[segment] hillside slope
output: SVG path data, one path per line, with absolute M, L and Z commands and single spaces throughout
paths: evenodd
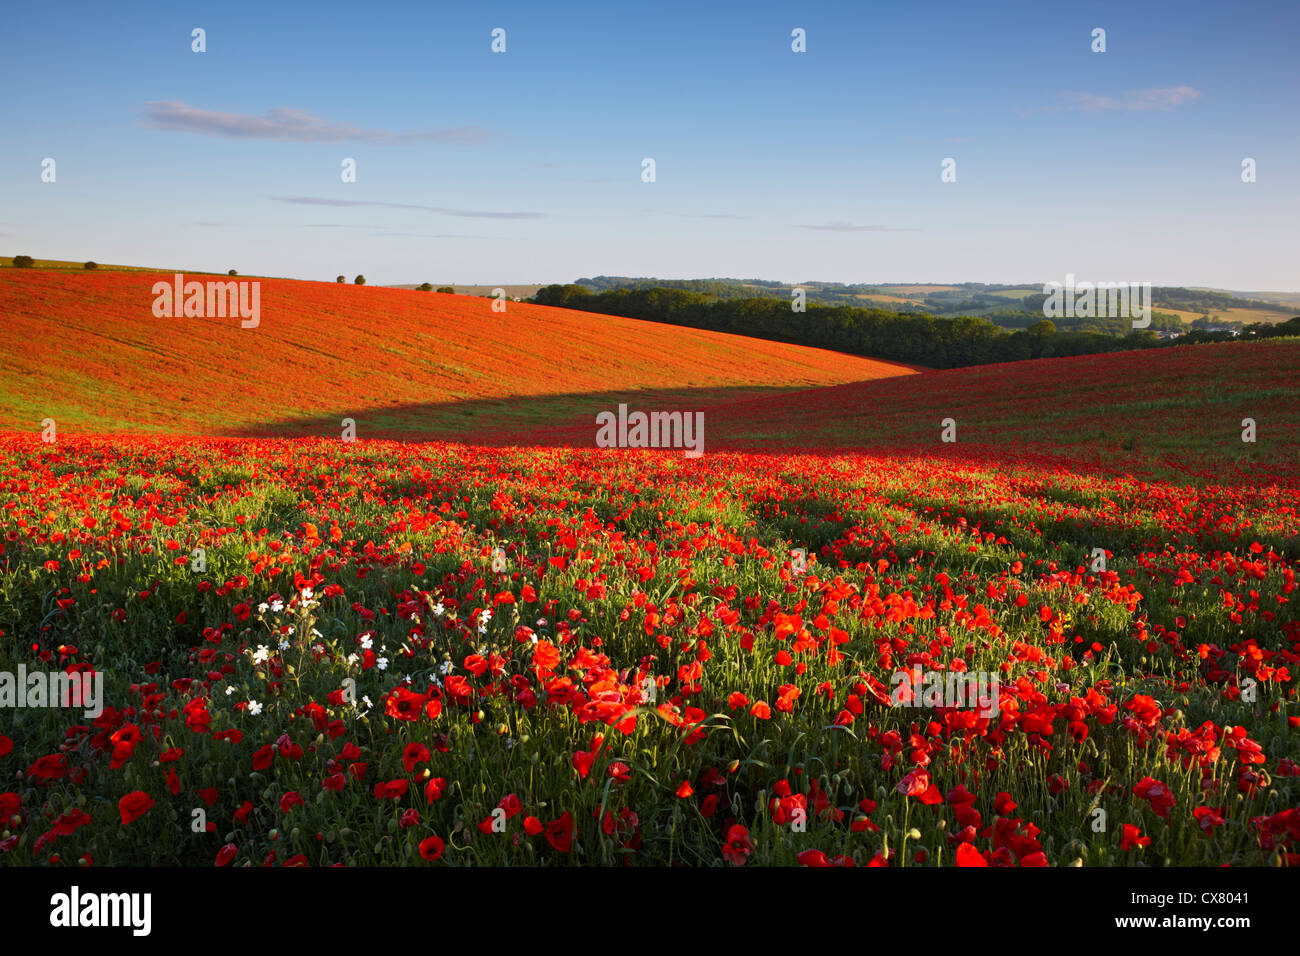
M 373 287 L 261 278 L 258 327 L 242 329 L 238 318 L 154 318 L 152 285 L 171 273 L 0 270 L 0 427 L 34 429 L 49 416 L 64 430 L 228 435 L 337 434 L 342 417 L 356 419 L 359 433 L 471 438 L 484 429 L 561 421 L 584 412 L 591 400 L 608 408 L 628 399 L 666 406 L 912 374 L 909 367 L 828 351 L 627 319 L 510 302 L 505 313 L 492 312 L 490 299 Z
M 1280 338 L 1036 360 L 928 372 L 918 377 L 861 382 L 778 395 L 722 401 L 704 406 L 707 450 L 903 451 L 1009 461 L 1024 457 L 1065 459 L 1107 470 L 1142 469 L 1154 465 L 1198 472 L 1210 480 L 1243 470 L 1293 476 L 1300 472 L 1300 338 Z M 558 427 L 500 437 L 505 441 L 593 446 L 595 433 L 593 416 Z M 941 441 L 942 421 L 954 421 L 956 442 Z M 1248 418 L 1255 422 L 1255 442 L 1244 442 L 1242 421 Z

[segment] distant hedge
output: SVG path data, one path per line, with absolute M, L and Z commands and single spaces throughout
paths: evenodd
M 531 301 L 541 304 L 678 325 L 821 348 L 940 369 L 1045 357 L 1102 353 L 1130 349 L 1233 340 L 1231 332 L 1188 331 L 1175 339 L 1159 339 L 1153 329 L 1131 330 L 1121 336 L 1100 331 L 1058 331 L 1050 321 L 1035 322 L 1032 330 L 1007 331 L 982 317 L 962 316 L 949 318 L 876 309 L 808 304 L 805 312 L 793 312 L 790 302 L 775 298 L 718 299 L 714 296 L 669 288 L 620 289 L 595 293 L 579 285 L 551 285 L 540 289 Z M 1273 326 L 1263 323 L 1244 326 L 1237 337 L 1244 339 L 1300 334 L 1299 317 Z

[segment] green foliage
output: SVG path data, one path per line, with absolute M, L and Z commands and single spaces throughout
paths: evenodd
M 436 289 L 437 293 L 451 294 L 455 294 L 455 289 L 450 286 L 443 286 Z
M 364 285 L 366 281 L 364 275 L 358 274 L 354 280 L 354 284 L 359 285 Z
M 1172 340 L 1159 340 L 1154 333 L 1164 329 L 1186 329 L 1178 317 L 1153 314 L 1150 329 L 1134 330 L 1130 318 L 1041 319 L 1041 296 L 1038 318 L 1021 331 L 1010 332 L 984 316 L 939 317 L 925 313 L 907 313 L 875 308 L 808 304 L 805 312 L 794 312 L 788 299 L 773 297 L 728 298 L 669 286 L 618 288 L 594 293 L 581 282 L 577 284 L 554 284 L 540 289 L 531 301 L 545 305 L 627 317 L 828 349 L 933 368 L 949 368 L 1037 358 L 1101 353 L 1131 349 L 1230 340 L 1233 333 L 1194 330 Z M 1243 337 L 1268 337 L 1285 333 L 1290 323 L 1274 326 L 1263 324 L 1246 327 Z
M 87 261 L 83 267 L 86 270 L 94 270 L 98 269 L 98 264 L 93 261 Z
M 18 255 L 13 257 L 13 266 L 16 268 L 30 268 L 34 267 L 35 261 L 30 255 Z

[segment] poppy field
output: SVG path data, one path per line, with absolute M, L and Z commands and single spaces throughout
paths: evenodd
M 357 418 L 361 437 L 458 439 L 496 429 L 527 429 L 559 420 L 587 417 L 583 395 L 607 404 L 635 396 L 656 405 L 736 398 L 915 374 L 908 366 L 826 350 L 516 302 L 498 313 L 487 298 L 259 277 L 260 297 L 260 325 L 246 330 L 238 318 L 205 315 L 158 319 L 151 314 L 154 284 L 173 282 L 173 273 L 0 270 L 0 310 L 5 332 L 0 351 L 6 374 L 0 378 L 0 425 L 22 429 L 52 417 L 61 431 L 241 436 L 339 435 L 341 418 Z
M 975 454 L 941 449 L 927 410 L 928 444 L 895 432 L 890 449 L 711 450 L 696 460 L 671 451 L 329 439 L 126 437 L 8 431 L 0 437 L 0 670 L 24 666 L 103 682 L 102 713 L 65 706 L 0 709 L 0 860 L 12 865 L 102 866 L 481 865 L 746 866 L 1293 866 L 1300 863 L 1300 615 L 1296 614 L 1297 484 L 1287 445 L 1218 479 L 1189 465 L 1154 477 L 1099 464 L 1098 442 L 1076 435 L 1055 457 L 984 443 Z M 988 675 L 996 698 L 946 697 L 921 676 Z M 1040 363 L 1019 363 L 1000 374 L 1041 375 Z M 1227 345 L 1216 355 L 1239 362 L 1246 351 Z M 1183 377 L 1188 395 L 1209 382 Z

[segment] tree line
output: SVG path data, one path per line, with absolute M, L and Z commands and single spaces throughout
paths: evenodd
M 946 318 L 872 308 L 810 304 L 801 313 L 793 310 L 790 301 L 766 297 L 719 299 L 709 295 L 673 288 L 616 289 L 595 293 L 577 284 L 542 287 L 530 301 L 540 304 L 620 316 L 815 347 L 939 369 L 1047 357 L 1102 353 L 1131 349 L 1281 335 L 1300 335 L 1300 316 L 1275 326 L 1262 323 L 1245 326 L 1238 337 L 1229 332 L 1186 331 L 1179 339 L 1160 340 L 1152 329 L 1130 330 L 1122 334 L 1093 331 L 1058 330 L 1052 322 L 1043 318 L 1024 329 L 1008 331 L 982 317 L 964 316 Z

